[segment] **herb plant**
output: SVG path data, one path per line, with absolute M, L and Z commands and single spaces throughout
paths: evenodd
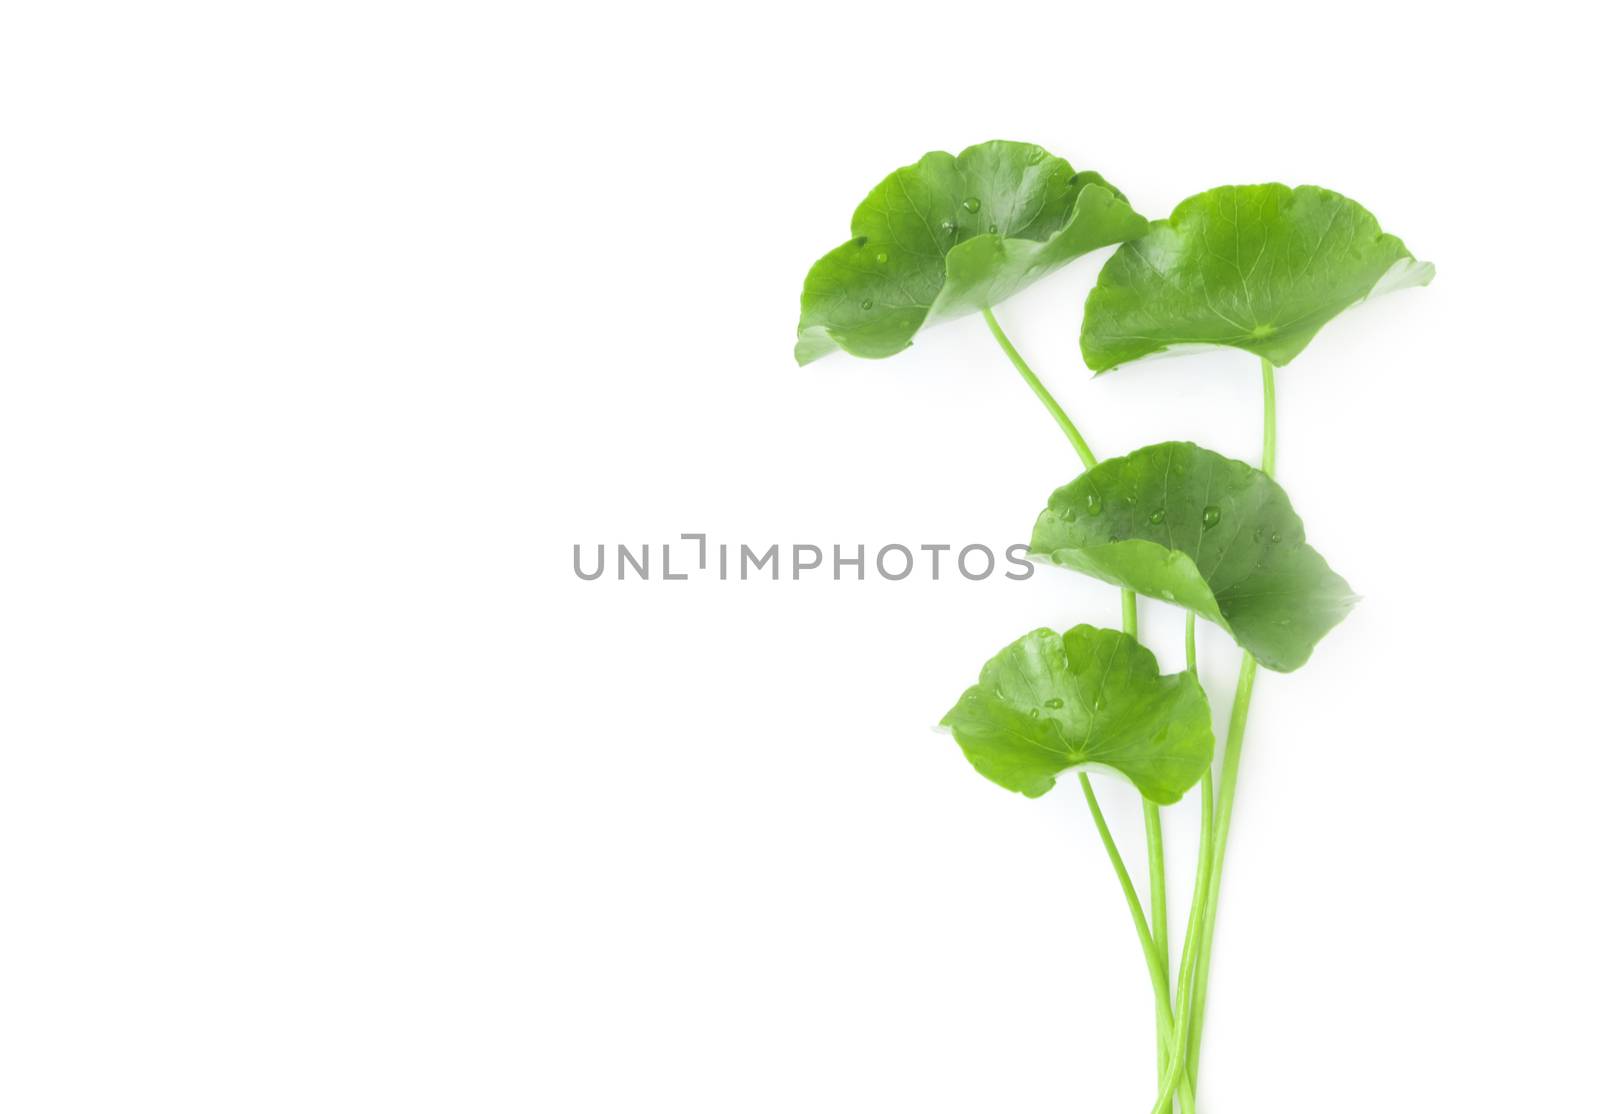
M 1115 188 L 1034 146 L 996 140 L 952 155 L 937 151 L 887 177 L 855 211 L 852 239 L 821 258 L 806 277 L 795 355 L 802 365 L 836 349 L 875 359 L 901 352 L 923 327 L 943 318 L 980 312 L 1002 350 L 1066 435 L 1086 471 L 1053 493 L 1033 528 L 1029 551 L 1036 559 L 1109 582 L 1122 590 L 1123 629 L 1034 630 L 998 652 L 942 720 L 978 773 L 1029 798 L 1042 796 L 1072 769 L 1133 919 L 1155 996 L 1159 1085 L 1153 1112 L 1194 1111 L 1213 936 L 1243 741 L 1258 664 L 1280 673 L 1298 669 L 1357 601 L 1349 586 L 1313 547 L 1274 472 L 1276 441 L 1274 372 L 1298 356 L 1330 319 L 1375 294 L 1430 281 L 1434 273 L 1357 203 L 1320 187 L 1226 186 L 1190 197 L 1166 219 L 1146 223 Z M 1080 345 L 1086 365 L 1099 374 L 1148 356 L 1199 346 L 1233 346 L 1259 358 L 1263 385 L 1263 439 L 1259 468 L 1190 443 L 1162 443 L 1100 463 L 1071 419 L 1008 340 L 992 310 L 1004 298 L 1089 250 L 1117 243 L 1084 307 Z M 1201 800 L 1199 858 L 1177 969 L 1171 967 L 1161 810 L 1198 786 Z M 1211 707 L 1197 677 L 1194 633 L 1196 616 L 1223 628 L 1244 651 L 1216 783 Z M 1087 767 L 1113 770 L 1143 797 L 1148 871 L 1148 915 L 1095 795 Z M 1185 671 L 1163 676 L 1154 653 L 1138 642 L 1138 595 L 1186 610 Z

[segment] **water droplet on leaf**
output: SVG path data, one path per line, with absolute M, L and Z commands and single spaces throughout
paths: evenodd
M 1064 706 L 1064 702 L 1061 698 L 1055 697 L 1046 699 L 1043 706 L 1053 710 L 1060 709 Z
M 880 264 L 884 264 L 888 262 L 889 257 L 887 252 L 881 251 L 876 254 L 876 261 Z
M 967 212 L 972 213 L 978 212 L 981 206 L 981 202 L 977 197 L 973 196 L 965 199 L 962 203 L 963 207 Z
M 1159 525 L 1163 523 L 1166 516 L 1166 512 L 1164 508 L 1159 508 L 1151 513 L 1148 520 L 1151 525 Z
M 1204 508 L 1202 516 L 1202 523 L 1204 528 L 1208 529 L 1217 525 L 1221 517 L 1221 508 L 1216 505 L 1209 505 Z
M 864 299 L 861 303 L 861 308 L 863 311 L 872 309 L 874 302 L 870 299 Z

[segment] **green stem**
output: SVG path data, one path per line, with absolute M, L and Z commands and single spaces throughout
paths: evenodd
M 1150 926 L 1153 940 L 1163 973 L 1170 979 L 1170 957 L 1162 827 L 1159 805 L 1142 798 L 1143 812 L 1147 841 L 1147 858 L 1151 893 Z M 1122 630 L 1134 639 L 1138 634 L 1137 595 L 1125 589 L 1122 593 Z
M 1211 955 L 1226 849 L 1237 782 L 1239 764 L 1257 667 L 1256 659 L 1247 652 L 1243 656 L 1234 699 L 1217 796 L 1204 921 L 1199 942 L 1190 1029 L 1187 1035 L 1187 1076 L 1192 1089 L 1197 1086 Z M 1272 476 L 1275 467 L 1276 445 L 1276 417 L 1274 368 L 1264 357 L 1261 361 L 1263 390 L 1263 434 L 1262 471 Z
M 1199 1057 L 1203 1033 L 1210 963 L 1225 855 L 1238 774 L 1240 756 L 1256 669 L 1256 659 L 1247 652 L 1243 657 L 1233 705 L 1216 800 L 1204 923 L 1199 941 L 1194 991 L 1194 1004 L 1188 1042 L 1188 1076 L 1192 1087 L 1197 1085 Z
M 999 325 L 990 308 L 985 307 L 982 311 L 991 333 L 1022 377 L 1052 416 L 1072 444 L 1085 469 L 1093 468 L 1097 462 L 1085 441 L 1071 420 L 1023 359 Z
M 1211 776 L 1208 770 L 1201 782 L 1201 820 L 1200 853 L 1187 924 L 1179 974 L 1174 1032 L 1186 1036 L 1190 1028 L 1194 1000 L 1195 968 L 1198 961 L 1197 941 L 1201 932 L 1212 865 L 1207 849 L 1211 846 L 1213 817 Z M 1169 1109 L 1175 1091 L 1187 1081 L 1187 1065 L 1190 1052 L 1187 1039 L 1176 1041 L 1176 1056 L 1170 1062 L 1165 1072 L 1160 1095 L 1153 1109 L 1153 1114 L 1161 1114 Z M 1192 1097 L 1185 1100 L 1188 1110 L 1194 1114 Z
M 1169 974 L 1170 957 L 1165 887 L 1163 838 L 1159 806 L 1144 798 L 1143 810 L 1147 839 L 1147 852 L 1151 891 L 1151 909 L 1150 913 L 1152 936 L 1164 974 Z
M 1173 1033 L 1173 1017 L 1171 1011 L 1169 988 L 1136 890 L 1105 819 L 1087 775 L 1080 772 L 1078 779 L 1096 827 L 1112 864 L 1123 893 L 1145 957 L 1156 1001 L 1156 1010 L 1162 1025 L 1159 1035 L 1164 1046 L 1170 1045 Z
M 1261 470 L 1270 476 L 1274 474 L 1276 449 L 1275 392 L 1274 367 L 1266 358 L 1262 358 L 1261 363 L 1263 386 L 1264 414 L 1263 447 Z
M 1182 1069 L 1183 1045 L 1179 1038 L 1184 1031 L 1177 1026 L 1172 1012 L 1170 987 L 1145 918 L 1136 890 L 1107 824 L 1087 775 L 1080 772 L 1079 782 L 1096 827 L 1119 882 L 1147 963 L 1157 1014 L 1158 1055 L 1167 1066 L 1162 1071 L 1162 1081 L 1177 1068 L 1173 1081 L 1185 1109 L 1193 1114 L 1196 1110 L 1193 1089 Z
M 1170 958 L 1163 841 L 1159 806 L 1141 797 L 1147 844 L 1147 854 L 1151 893 L 1151 921 L 1147 924 L 1119 852 L 1104 820 L 1086 776 L 1080 773 L 1080 781 L 1106 848 L 1126 894 L 1132 898 L 1141 944 L 1152 967 L 1152 985 L 1158 995 L 1157 1034 L 1158 1080 L 1167 1075 L 1178 1034 L 1174 1033 L 1170 987 Z M 1010 361 L 1068 438 L 1086 470 L 1095 467 L 1097 459 L 1071 419 L 1038 378 L 1003 331 L 989 306 L 981 310 L 990 331 Z M 1123 631 L 1132 638 L 1138 638 L 1137 597 L 1132 590 L 1124 590 L 1121 595 Z M 1192 1094 L 1185 1100 L 1193 1111 Z
M 1188 1076 L 1189 1043 L 1188 1036 L 1191 1024 L 1195 967 L 1198 961 L 1198 940 L 1201 933 L 1210 874 L 1213 812 L 1211 771 L 1207 770 L 1201 782 L 1201 829 L 1194 884 L 1182 950 L 1176 996 L 1174 1032 L 1181 1038 L 1176 1042 L 1177 1055 L 1163 1067 L 1160 1093 L 1152 1114 L 1168 1114 L 1175 1091 L 1183 1088 L 1185 1108 L 1190 1114 L 1196 1114 L 1196 1108 Z M 1195 632 L 1196 617 L 1192 610 L 1185 613 L 1185 655 L 1187 671 L 1198 678 Z
M 1163 979 L 1167 980 L 1170 988 L 1170 953 L 1164 857 L 1164 844 L 1160 809 L 1157 804 L 1140 796 L 1147 844 L 1147 859 L 1150 890 L 1150 927 L 1153 944 Z M 1130 637 L 1137 638 L 1138 627 L 1136 594 L 1125 589 L 1122 594 L 1122 628 Z M 1158 1080 L 1167 1074 L 1171 1057 L 1163 1046 L 1162 1035 L 1158 1026 L 1157 1041 L 1157 1064 Z

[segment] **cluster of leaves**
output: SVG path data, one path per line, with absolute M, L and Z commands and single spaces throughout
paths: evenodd
M 795 355 L 801 365 L 837 349 L 875 359 L 901 352 L 925 324 L 988 308 L 1076 257 L 1116 243 L 1085 306 L 1080 347 L 1087 366 L 1098 373 L 1152 355 L 1198 345 L 1237 347 L 1279 367 L 1289 363 L 1334 316 L 1376 294 L 1429 281 L 1434 274 L 1356 202 L 1325 189 L 1274 184 L 1215 188 L 1180 203 L 1169 218 L 1147 223 L 1106 180 L 1031 145 L 994 141 L 951 155 L 937 151 L 887 176 L 856 209 L 850 240 L 819 259 L 805 280 Z M 1350 587 L 1311 546 L 1283 488 L 1259 468 L 1192 444 L 1165 443 L 1100 463 L 1054 492 L 1032 529 L 1033 556 L 1192 612 L 1220 627 L 1267 669 L 1296 670 L 1356 602 Z M 1189 674 L 1161 676 L 1153 654 L 1126 634 L 1080 626 L 1065 633 L 1037 630 L 999 651 L 943 721 L 980 774 L 1007 788 L 1036 798 L 1067 768 L 1091 763 L 1118 772 L 1157 805 L 1177 801 L 1209 768 L 1214 744 L 1205 694 Z

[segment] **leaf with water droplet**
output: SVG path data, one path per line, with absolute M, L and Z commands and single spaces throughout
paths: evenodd
M 853 239 L 819 259 L 805 279 L 795 356 L 802 365 L 839 348 L 861 357 L 883 358 L 903 350 L 922 327 L 994 305 L 1086 252 L 1140 235 L 1147 225 L 1121 194 L 1093 172 L 1075 172 L 1068 163 L 1031 144 L 997 141 L 970 147 L 956 156 L 936 151 L 890 175 L 867 196 L 852 217 Z M 981 226 L 970 217 L 981 210 L 990 220 Z
M 1269 185 L 1219 187 L 1182 201 L 1168 219 L 1153 222 L 1144 236 L 1123 244 L 1107 261 L 1086 303 L 1080 341 L 1085 362 L 1098 373 L 1156 353 L 1200 345 L 1239 347 L 1282 367 L 1300 353 L 1326 323 L 1351 306 L 1390 290 L 1429 283 L 1434 273 L 1433 265 L 1416 260 L 1397 237 L 1382 232 L 1375 218 L 1356 202 L 1320 187 Z
M 1147 798 L 1159 804 L 1176 803 L 1210 767 L 1214 745 L 1209 704 L 1199 682 L 1188 672 L 1162 676 L 1154 655 L 1125 633 L 1081 625 L 1062 634 L 1046 629 L 1036 630 L 1003 649 L 983 667 L 977 684 L 968 689 L 943 720 L 978 773 L 1002 786 L 1033 798 L 1050 791 L 1058 775 L 1074 766 L 1097 765 L 1122 773 Z
M 1282 488 L 1270 477 L 1249 465 L 1187 443 L 1163 443 L 1103 462 L 1054 493 L 1035 524 L 1030 549 L 1034 555 L 1157 599 L 1168 600 L 1218 624 L 1267 668 L 1288 672 L 1305 664 L 1317 642 L 1348 613 L 1357 601 L 1349 586 L 1304 539 L 1304 528 Z M 1108 509 L 1102 516 L 1069 518 L 1068 512 L 1091 497 Z M 1125 492 L 1138 492 L 1138 502 L 1128 507 L 1119 497 Z

